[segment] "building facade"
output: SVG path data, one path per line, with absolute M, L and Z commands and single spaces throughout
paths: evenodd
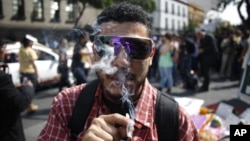
M 190 2 L 188 4 L 188 9 L 189 17 L 188 15 L 189 22 L 195 23 L 195 25 L 200 26 L 202 25 L 205 17 L 205 13 L 203 9 L 198 5 L 194 3 Z
M 187 0 L 190 2 L 188 3 L 193 3 L 202 8 L 205 14 L 211 10 L 216 10 L 217 8 L 217 6 L 219 2 L 219 0 Z
M 23 35 L 27 33 L 31 34 L 39 39 L 40 41 L 45 42 L 49 39 L 57 39 L 69 33 L 75 25 L 74 21 L 75 21 L 79 13 L 80 5 L 73 5 L 73 0 L 0 0 L 0 37 L 15 39 L 20 39 Z M 99 11 L 93 8 L 89 7 L 84 11 L 84 14 L 80 20 L 82 25 L 91 24 L 91 22 L 94 22 L 95 18 L 99 13 Z
M 155 34 L 159 34 L 161 35 L 167 33 L 176 33 L 183 30 L 188 24 L 188 11 L 187 0 L 156 0 L 157 9 L 156 10 L 152 15 L 153 19 L 153 29 L 154 27 L 153 33 Z
M 57 40 L 62 36 L 64 36 L 71 31 L 75 24 L 74 22 L 78 16 L 80 8 L 82 8 L 80 4 L 73 5 L 73 0 L 0 0 L 0 37 L 8 37 L 14 40 L 19 39 L 26 33 L 32 34 L 33 36 L 37 37 L 39 41 L 46 42 L 49 40 Z M 207 10 L 205 9 L 210 9 L 214 8 L 217 3 L 215 3 L 215 0 L 210 1 L 196 0 L 155 0 L 156 4 L 156 11 L 151 14 L 150 15 L 153 21 L 153 34 L 176 33 L 182 31 L 189 25 L 189 21 L 192 21 L 201 25 L 204 19 L 204 16 Z M 92 25 L 95 21 L 97 16 L 101 10 L 97 10 L 88 6 L 85 10 L 83 15 L 80 20 L 81 25 L 85 25 L 88 24 Z

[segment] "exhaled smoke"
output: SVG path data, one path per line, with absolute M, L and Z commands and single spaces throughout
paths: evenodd
M 105 73 L 106 74 L 111 75 L 117 72 L 118 70 L 118 68 L 114 66 L 111 65 L 112 60 L 116 57 L 108 55 L 103 57 L 102 57 L 100 61 L 94 63 L 92 67 L 92 68 L 96 70 L 100 70 L 100 69 L 104 71 Z
M 111 85 L 114 85 L 118 87 L 116 88 L 121 88 L 121 96 L 122 94 L 121 100 L 125 111 L 128 112 L 129 116 L 133 121 L 135 117 L 134 113 L 135 109 L 133 104 L 131 96 L 134 95 L 134 90 L 131 90 L 131 88 L 127 88 L 125 85 L 126 79 L 127 81 L 126 77 L 129 73 L 129 69 L 128 67 L 124 70 L 123 71 L 119 71 L 117 67 L 111 65 L 111 63 L 115 58 L 116 57 L 111 55 L 107 55 L 103 57 L 102 58 L 102 59 L 94 64 L 93 67 L 93 69 L 95 69 L 104 71 L 107 75 L 117 74 L 118 76 L 119 83 L 111 82 L 110 86 Z M 132 135 L 132 130 L 131 130 L 134 125 L 134 122 L 130 122 L 128 126 L 127 127 L 127 133 L 128 137 L 131 137 Z M 112 89 L 110 89 L 108 88 L 111 93 L 112 93 Z
M 125 111 L 128 112 L 130 118 L 134 120 L 135 116 L 134 113 L 135 109 L 133 104 L 131 96 L 134 95 L 135 90 L 134 90 L 131 88 L 127 88 L 125 84 L 127 80 L 128 74 L 129 76 L 130 70 L 129 65 L 127 65 L 125 69 L 119 70 L 119 68 L 111 64 L 113 60 L 118 58 L 115 57 L 121 57 L 118 59 L 126 59 L 128 63 L 129 62 L 130 62 L 129 58 L 127 54 L 124 50 L 121 52 L 119 52 L 124 54 L 117 55 L 119 54 L 114 54 L 114 47 L 112 47 L 109 45 L 105 44 L 98 40 L 94 42 L 94 47 L 97 51 L 97 52 L 101 53 L 102 57 L 100 61 L 94 63 L 92 67 L 96 70 L 102 70 L 105 74 L 110 75 L 117 75 L 117 79 L 119 80 L 110 83 L 113 83 L 109 85 L 114 85 L 121 89 L 121 100 Z M 129 127 L 133 127 L 134 123 L 135 122 L 131 122 L 128 126 Z M 111 25 L 107 25 L 108 27 L 106 28 L 112 28 L 113 24 Z M 101 31 L 99 27 L 97 28 L 99 29 L 94 29 L 94 31 Z M 107 88 L 110 90 L 110 91 L 112 95 L 112 89 Z
M 134 93 L 129 93 L 128 89 L 126 88 L 124 84 L 122 86 L 122 95 L 121 100 L 124 105 L 124 106 L 128 108 L 128 113 L 129 111 L 130 118 L 134 119 L 134 107 L 131 97 L 133 94 Z

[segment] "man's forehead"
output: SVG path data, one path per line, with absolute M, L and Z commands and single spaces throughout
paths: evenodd
M 125 22 L 121 23 L 115 22 L 105 22 L 107 23 L 102 23 L 101 26 L 102 30 L 100 34 L 103 35 L 117 35 L 132 36 L 136 36 L 147 37 L 148 35 L 148 30 L 146 26 L 140 23 L 134 22 Z

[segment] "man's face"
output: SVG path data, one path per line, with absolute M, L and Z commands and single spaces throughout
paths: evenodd
M 81 36 L 80 39 L 80 43 L 84 45 L 85 45 L 86 41 L 87 43 L 89 39 L 89 35 L 84 35 L 86 36 Z
M 34 43 L 33 41 L 29 41 L 29 46 L 32 47 Z
M 112 68 L 113 66 L 118 70 L 111 74 L 107 74 L 104 69 L 97 69 L 97 75 L 105 89 L 104 95 L 109 99 L 115 101 L 120 99 L 124 91 L 124 87 L 129 93 L 135 95 L 132 97 L 138 97 L 142 89 L 145 79 L 147 75 L 148 69 L 152 62 L 152 58 L 154 53 L 154 47 L 150 46 L 151 50 L 147 57 L 142 57 L 138 59 L 139 55 L 143 54 L 143 52 L 140 52 L 140 54 L 135 55 L 137 57 L 131 57 L 131 54 L 128 53 L 128 50 L 132 52 L 134 51 L 142 51 L 144 46 L 138 46 L 138 42 L 135 41 L 142 38 L 147 38 L 147 41 L 151 41 L 148 36 L 147 27 L 141 24 L 128 22 L 124 23 L 108 22 L 101 24 L 102 32 L 97 36 L 108 36 L 109 41 L 112 45 L 107 48 L 113 50 L 114 50 L 115 54 L 110 64 Z M 100 56 L 93 46 L 94 52 L 94 58 L 96 62 L 101 60 Z M 140 48 L 138 49 L 132 48 L 131 43 L 135 43 L 133 44 Z M 114 46 L 119 45 L 119 49 L 115 50 Z M 122 40 L 126 40 L 123 42 L 118 42 Z M 128 46 L 125 47 L 127 42 Z M 126 38 L 121 38 L 124 37 Z
M 68 41 L 65 39 L 64 38 L 61 42 L 61 47 L 67 47 Z
M 203 33 L 200 31 L 196 33 L 196 37 L 199 39 L 202 39 L 203 37 Z

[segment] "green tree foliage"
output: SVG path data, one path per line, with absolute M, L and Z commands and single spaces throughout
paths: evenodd
M 73 0 L 73 4 L 81 4 L 82 6 L 82 7 L 79 12 L 79 16 L 76 18 L 75 22 L 75 26 L 77 26 L 79 25 L 79 21 L 83 14 L 87 6 L 88 5 L 89 5 L 97 9 L 102 9 L 111 5 L 115 3 L 117 3 L 123 1 L 129 1 L 130 3 L 137 4 L 143 7 L 147 12 L 152 13 L 156 8 L 155 0 Z
M 113 0 L 116 2 L 114 3 L 124 1 L 129 1 L 130 3 L 142 6 L 147 12 L 151 13 L 155 11 L 156 7 L 156 5 L 155 0 Z
M 244 27 L 246 28 L 250 28 L 250 0 L 220 0 L 219 5 L 218 3 L 218 8 L 223 11 L 227 6 L 228 5 L 232 3 L 236 5 L 237 6 L 237 10 L 240 18 Z M 247 15 L 245 18 L 242 13 L 241 8 L 243 5 L 244 3 L 246 6 L 246 11 Z
M 194 32 L 196 27 L 200 27 L 199 26 L 198 22 L 192 21 L 194 20 L 189 20 L 188 24 L 189 23 L 186 27 L 184 27 L 186 31 L 193 32 Z

